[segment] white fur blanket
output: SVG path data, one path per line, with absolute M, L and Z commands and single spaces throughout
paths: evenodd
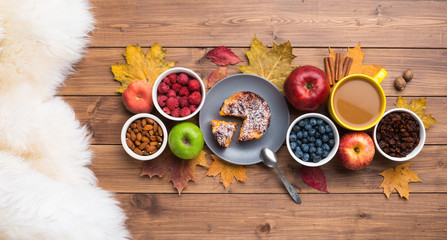
M 71 107 L 60 98 L 55 96 L 57 90 L 72 71 L 72 66 L 81 59 L 88 40 L 88 34 L 93 28 L 93 17 L 89 11 L 91 7 L 87 0 L 0 0 L 0 239 L 94 239 L 126 239 L 131 238 L 124 224 L 126 218 L 118 203 L 111 194 L 97 187 L 95 175 L 86 167 L 91 163 L 92 153 L 89 149 L 89 135 L 86 129 L 80 125 Z

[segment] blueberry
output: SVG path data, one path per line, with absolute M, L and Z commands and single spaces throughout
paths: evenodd
M 318 131 L 317 133 L 316 131 L 315 136 L 317 139 L 321 137 L 321 135 Z
M 332 132 L 332 127 L 331 129 L 330 125 L 326 124 L 325 127 L 325 129 L 327 133 Z
M 290 147 L 293 151 L 294 150 L 297 148 L 297 143 L 295 142 L 290 142 Z
M 300 158 L 301 159 L 302 158 L 304 153 L 301 151 L 296 150 L 295 153 L 296 157 Z
M 332 131 L 326 134 L 331 138 L 335 137 L 334 136 L 334 133 Z
M 310 147 L 309 149 L 309 153 L 315 153 L 316 152 L 316 148 L 314 147 Z
M 297 139 L 297 135 L 293 133 L 291 134 L 290 134 L 289 138 L 290 142 L 295 142 Z
M 309 134 L 308 135 L 308 131 L 304 131 L 303 134 L 303 138 L 306 138 L 304 139 L 308 138 Z
M 330 139 L 329 142 L 329 146 L 333 147 L 335 144 L 335 140 L 334 139 Z
M 300 148 L 301 148 L 301 150 L 305 153 L 309 152 L 309 145 L 307 144 L 302 144 Z
M 307 162 L 308 161 L 310 157 L 308 153 L 304 153 L 301 159 L 302 159 L 302 160 Z
M 321 147 L 317 147 L 316 150 L 316 154 L 320 156 L 322 156 L 323 152 L 323 148 Z
M 310 124 L 306 124 L 304 127 L 305 130 L 309 130 L 313 128 L 312 127 Z
M 325 122 L 321 119 L 317 119 L 316 121 L 318 126 L 324 125 L 322 124 Z
M 326 130 L 324 126 L 319 126 L 318 131 L 319 129 L 319 133 L 323 134 L 326 133 Z
M 325 158 L 329 155 L 329 151 L 323 151 L 322 157 Z
M 312 142 L 308 144 L 310 149 L 310 147 L 315 147 L 315 143 Z
M 298 131 L 296 134 L 297 138 L 299 139 L 303 138 L 303 132 L 302 131 Z
M 300 146 L 297 145 L 295 149 L 295 151 L 302 151 L 300 147 Z
M 313 162 L 316 163 L 317 163 L 321 160 L 321 156 L 315 155 L 314 159 L 313 157 Z
M 321 139 L 322 139 L 323 142 L 328 142 L 329 140 L 329 136 L 325 134 L 326 135 L 323 135 Z
M 312 136 L 312 137 L 309 138 L 308 141 L 313 143 L 314 142 L 316 141 L 316 138 Z
M 305 125 L 305 121 L 301 120 L 302 121 L 299 121 L 297 125 L 300 127 L 304 127 Z
M 315 118 L 310 118 L 309 123 L 311 126 L 315 126 L 317 123 Z
M 315 144 L 317 147 L 321 147 L 322 145 L 322 140 L 320 139 L 316 139 Z
M 307 144 L 308 143 L 308 139 L 307 138 L 303 138 L 302 141 L 303 144 Z
M 315 129 L 311 129 L 308 131 L 310 136 L 314 136 L 316 132 L 316 130 Z
M 326 143 L 325 142 L 322 146 L 323 150 L 325 151 L 329 151 L 331 149 L 329 145 Z
M 298 146 L 302 144 L 303 143 L 301 139 L 300 141 L 299 138 L 296 142 Z
M 294 125 L 296 126 L 293 126 L 292 131 L 296 133 L 300 130 L 300 127 L 298 125 Z

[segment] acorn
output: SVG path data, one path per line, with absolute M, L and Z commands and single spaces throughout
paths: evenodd
M 406 86 L 406 81 L 405 79 L 401 77 L 397 77 L 395 80 L 394 84 L 396 89 L 400 91 L 404 89 Z
M 408 69 L 403 72 L 403 77 L 406 82 L 408 82 L 412 80 L 414 75 L 414 72 L 410 69 Z

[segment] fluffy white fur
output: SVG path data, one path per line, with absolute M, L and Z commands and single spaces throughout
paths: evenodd
M 125 215 L 111 194 L 97 187 L 95 175 L 86 167 L 91 163 L 92 153 L 89 149 L 89 136 L 87 130 L 81 126 L 70 106 L 54 95 L 72 69 L 73 64 L 79 61 L 88 41 L 88 34 L 93 28 L 93 18 L 90 12 L 90 6 L 87 0 L 0 0 L 0 235 L 0 239 L 124 239 L 131 238 L 125 227 Z

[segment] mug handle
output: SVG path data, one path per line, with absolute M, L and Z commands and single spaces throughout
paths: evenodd
M 380 84 L 385 78 L 387 75 L 387 71 L 383 68 L 381 68 L 379 72 L 374 76 L 373 77 L 373 78 L 376 82 Z

